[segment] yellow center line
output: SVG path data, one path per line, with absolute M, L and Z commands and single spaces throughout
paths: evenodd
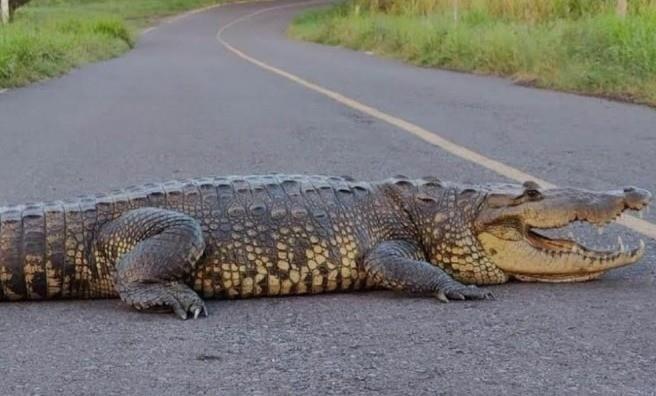
M 437 134 L 410 122 L 394 116 L 355 100 L 337 92 L 328 89 L 288 72 L 270 65 L 247 54 L 228 43 L 223 37 L 223 33 L 231 27 L 248 19 L 264 13 L 289 8 L 326 3 L 326 1 L 311 1 L 266 8 L 238 18 L 225 25 L 218 31 L 216 38 L 221 45 L 240 58 L 249 62 L 265 70 L 285 78 L 313 91 L 330 98 L 341 104 L 380 120 L 392 125 L 465 160 L 475 163 L 507 178 L 520 182 L 532 180 L 546 188 L 554 188 L 558 186 L 543 179 L 533 176 L 518 169 L 459 145 Z M 652 239 L 656 239 L 656 225 L 647 221 L 630 216 L 624 216 L 617 222 Z
M 190 16 L 217 8 L 229 5 L 234 5 L 255 3 L 277 1 L 275 0 L 239 0 L 235 1 L 232 1 L 211 5 L 204 7 L 195 9 L 176 15 L 166 18 L 161 21 L 159 25 L 149 27 L 141 31 L 141 35 L 145 35 L 157 29 L 160 25 L 165 24 L 170 24 Z

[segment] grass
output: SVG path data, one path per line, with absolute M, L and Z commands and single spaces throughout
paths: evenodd
M 631 0 L 626 15 L 622 17 L 615 12 L 616 0 L 552 0 L 548 1 L 520 0 L 460 0 L 456 15 L 453 8 L 454 0 L 352 0 L 328 9 L 309 11 L 296 18 L 289 30 L 291 36 L 324 44 L 339 45 L 402 59 L 418 65 L 510 77 L 519 83 L 643 103 L 656 107 L 656 0 Z
M 118 56 L 133 47 L 139 29 L 151 24 L 159 18 L 195 8 L 223 2 L 219 0 L 34 0 L 18 9 L 13 22 L 6 26 L 0 26 L 0 88 L 19 87 L 40 80 L 57 76 L 83 64 Z

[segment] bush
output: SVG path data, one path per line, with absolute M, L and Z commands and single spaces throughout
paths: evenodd
M 0 88 L 21 86 L 43 79 L 60 75 L 74 67 L 84 64 L 117 56 L 134 46 L 134 32 L 159 18 L 186 10 L 222 2 L 227 0 L 34 0 L 16 11 L 12 23 L 6 26 L 0 26 Z M 15 8 L 29 2 L 26 0 L 10 0 L 11 7 Z
M 10 16 L 13 16 L 16 9 L 21 6 L 29 2 L 31 0 L 9 0 L 9 4 Z
M 119 18 L 99 16 L 81 18 L 72 16 L 52 18 L 32 23 L 20 17 L 13 23 L 0 29 L 0 87 L 13 87 L 23 85 L 46 78 L 57 76 L 74 67 L 87 62 L 113 57 L 132 47 L 134 42 L 130 29 Z

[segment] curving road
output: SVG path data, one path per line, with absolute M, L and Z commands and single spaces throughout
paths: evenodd
M 504 164 L 554 183 L 604 189 L 633 183 L 656 191 L 656 112 L 649 108 L 514 86 L 505 80 L 423 69 L 347 50 L 291 41 L 284 36 L 285 26 L 304 5 L 294 0 L 223 6 L 175 19 L 145 34 L 134 51 L 120 58 L 82 68 L 60 78 L 0 95 L 0 204 L 59 198 L 133 184 L 181 177 L 236 173 L 287 172 L 349 174 L 359 178 L 381 178 L 400 173 L 413 176 L 432 175 L 458 181 L 507 180 L 488 168 L 456 156 L 370 114 L 357 111 L 299 83 L 245 60 L 244 56 L 418 126 Z M 209 319 L 182 322 L 167 316 L 140 314 L 127 309 L 118 300 L 0 304 L 0 394 L 309 394 L 313 393 L 398 394 L 545 394 L 582 393 L 654 394 L 656 358 L 656 242 L 647 238 L 648 255 L 640 265 L 613 272 L 600 281 L 574 285 L 510 284 L 493 288 L 496 302 L 443 304 L 384 292 L 238 301 L 209 301 Z M 640 235 L 615 225 L 601 238 L 611 242 L 619 234 L 632 244 Z M 217 30 L 235 21 L 222 34 L 217 41 Z

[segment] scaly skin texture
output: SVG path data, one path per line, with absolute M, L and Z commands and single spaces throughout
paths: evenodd
M 574 250 L 568 241 L 543 240 L 530 234 L 532 228 L 560 227 L 576 219 L 604 223 L 626 209 L 641 209 L 651 198 L 647 191 L 632 188 L 617 192 L 600 193 L 571 189 L 533 194 L 540 188 L 534 184 L 470 186 L 441 182 L 433 178 L 411 180 L 401 176 L 379 182 L 357 182 L 345 177 L 269 175 L 218 177 L 145 185 L 74 200 L 0 208 L 0 300 L 29 300 L 67 298 L 100 298 L 119 297 L 138 310 L 172 310 L 181 318 L 206 312 L 202 298 L 237 298 L 289 295 L 384 288 L 414 293 L 432 294 L 443 301 L 450 299 L 485 299 L 491 294 L 463 283 L 481 285 L 503 283 L 512 277 L 546 281 L 553 274 L 574 280 L 589 272 L 595 276 L 617 266 L 636 261 L 643 253 L 639 248 L 613 260 L 605 256 L 588 271 L 568 256 L 565 264 L 556 262 L 544 273 L 529 262 L 530 271 L 508 271 L 495 257 L 526 254 L 527 246 L 551 248 L 554 257 Z M 554 216 L 535 219 L 538 206 L 553 207 Z M 527 243 L 520 246 L 513 233 L 522 234 Z

